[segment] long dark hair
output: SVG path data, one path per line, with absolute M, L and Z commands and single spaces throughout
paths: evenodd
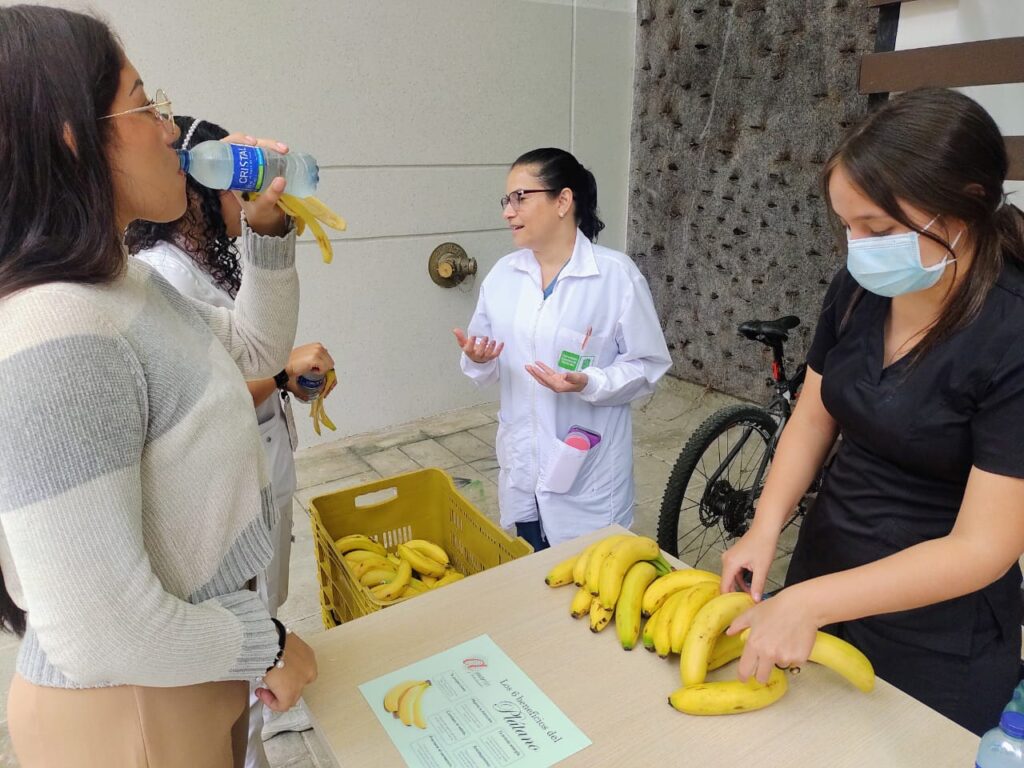
M 1009 167 L 1005 143 L 993 118 L 976 102 L 956 91 L 931 88 L 908 92 L 893 98 L 852 130 L 827 161 L 822 179 L 827 200 L 830 174 L 840 165 L 855 185 L 893 219 L 944 247 L 953 256 L 949 243 L 934 231 L 924 231 L 908 219 L 899 204 L 900 200 L 931 215 L 955 217 L 966 224 L 965 236 L 975 249 L 971 265 L 963 279 L 953 288 L 944 311 L 910 353 L 912 366 L 934 346 L 974 320 L 1006 264 L 1024 267 L 1024 213 L 1006 202 L 1003 187 Z M 842 320 L 845 325 L 864 290 L 858 287 Z
M 111 123 L 98 119 L 108 114 L 118 89 L 125 58 L 119 41 L 105 23 L 86 15 L 52 7 L 20 5 L 0 8 L 0 157 L 5 165 L 0 176 L 0 299 L 27 288 L 57 281 L 97 284 L 113 281 L 123 270 L 126 262 L 117 225 L 112 176 L 104 151 L 111 140 Z M 13 602 L 0 573 L 0 629 L 23 636 L 26 625 L 26 613 Z
M 591 172 L 582 166 L 571 153 L 555 148 L 539 148 L 521 155 L 510 167 L 531 166 L 536 167 L 536 175 L 545 187 L 556 191 L 547 194 L 555 198 L 566 187 L 573 192 L 576 224 L 587 238 L 593 241 L 597 241 L 599 233 L 605 226 L 598 216 L 596 180 Z
M 125 58 L 119 41 L 105 24 L 93 17 L 61 9 L 40 6 L 18 5 L 0 9 L 0 154 L 5 166 L 0 176 L 0 299 L 28 287 L 55 281 L 101 284 L 115 279 L 126 266 L 117 224 L 112 178 L 104 151 L 111 139 L 111 121 L 102 121 L 115 98 Z
M 162 241 L 180 245 L 219 287 L 235 298 L 241 283 L 240 258 L 233 239 L 228 236 L 221 210 L 220 192 L 205 187 L 188 176 L 187 185 L 188 206 L 185 214 L 175 222 L 159 223 L 138 220 L 129 225 L 124 239 L 130 254 L 136 254 Z M 175 145 L 180 148 L 186 139 L 190 148 L 204 141 L 221 139 L 228 135 L 227 131 L 218 125 L 204 120 L 198 122 L 190 116 L 174 116 L 180 133 Z

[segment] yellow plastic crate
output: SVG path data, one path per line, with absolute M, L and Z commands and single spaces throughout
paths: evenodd
M 333 542 L 346 535 L 361 533 L 380 543 L 390 552 L 396 551 L 398 545 L 412 539 L 426 539 L 442 546 L 448 554 L 453 567 L 468 576 L 531 553 L 533 548 L 521 538 L 511 538 L 478 511 L 456 488 L 450 476 L 438 469 L 424 469 L 312 498 L 310 502 L 310 517 L 314 535 L 323 621 L 326 628 L 369 614 L 394 603 L 382 603 L 355 579 L 347 564 L 334 548 Z

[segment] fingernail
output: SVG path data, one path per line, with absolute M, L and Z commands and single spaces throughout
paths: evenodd
M 281 142 L 277 142 L 277 146 L 280 150 L 285 151 L 288 149 L 287 145 Z
M 760 601 L 762 596 L 761 593 L 756 592 L 752 594 L 752 596 L 755 602 L 759 602 Z
M 255 143 L 256 142 L 256 138 L 252 136 L 246 135 L 245 138 L 247 141 Z

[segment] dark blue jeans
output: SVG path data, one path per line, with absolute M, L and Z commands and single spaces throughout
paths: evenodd
M 542 535 L 541 526 L 539 521 L 530 521 L 523 523 L 516 523 L 516 531 L 517 535 L 529 543 L 533 548 L 536 553 L 550 546 L 548 542 Z

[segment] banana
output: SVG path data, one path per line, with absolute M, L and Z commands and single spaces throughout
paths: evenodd
M 423 685 L 427 681 L 413 680 L 407 680 L 397 684 L 388 690 L 384 698 L 384 707 L 387 712 L 393 713 L 397 717 L 400 698 L 407 690 L 415 686 Z
M 731 636 L 723 634 L 717 640 L 708 662 L 708 672 L 713 671 L 722 667 L 737 659 L 742 655 L 746 640 L 745 633 Z
M 433 588 L 439 580 L 437 577 L 427 576 L 423 576 L 422 580 L 425 585 L 430 588 Z
M 656 541 L 647 537 L 634 536 L 620 541 L 607 556 L 601 568 L 599 578 L 599 595 L 603 608 L 613 609 L 618 599 L 626 572 L 637 562 L 656 559 L 661 553 Z
M 570 615 L 574 618 L 577 619 L 589 614 L 593 598 L 589 591 L 582 588 L 578 588 L 571 605 Z
M 373 551 L 371 551 L 360 549 L 353 549 L 344 554 L 344 559 L 350 563 L 360 562 L 371 559 L 376 560 L 385 560 L 386 558 Z M 395 565 L 399 564 L 396 561 Z
M 698 583 L 709 581 L 720 582 L 720 577 L 710 572 L 697 569 L 686 569 L 672 572 L 655 580 L 649 587 L 643 598 L 642 611 L 644 616 L 650 616 L 659 608 L 672 593 L 693 586 Z
M 641 602 L 644 591 L 657 575 L 656 567 L 648 562 L 641 561 L 634 564 L 627 572 L 622 582 L 621 591 L 615 606 L 615 622 L 620 643 L 625 650 L 632 650 L 639 638 L 641 627 Z
M 404 725 L 409 726 L 413 725 L 415 717 L 415 706 L 417 701 L 425 689 L 430 686 L 430 681 L 421 681 L 411 687 L 406 689 L 399 700 L 398 713 L 399 717 Z
M 435 582 L 433 589 L 439 588 L 463 579 L 464 579 L 466 575 L 457 571 L 451 570 L 444 576 Z
M 699 610 L 719 593 L 719 584 L 712 582 L 702 582 L 682 592 L 686 596 L 680 600 L 670 620 L 669 635 L 669 641 L 672 653 L 681 654 L 688 630 Z
M 412 568 L 422 575 L 427 575 L 439 578 L 445 576 L 446 568 L 430 558 L 411 548 L 404 544 L 399 544 L 397 549 L 400 558 L 410 564 Z
M 644 626 L 641 637 L 644 648 L 649 651 L 655 651 L 654 638 L 654 631 L 656 627 L 660 610 L 651 615 L 647 620 Z
M 592 551 L 587 563 L 587 572 L 586 585 L 593 596 L 599 595 L 600 571 L 605 559 L 619 541 L 633 535 L 621 534 L 613 534 L 602 540 Z
M 359 580 L 367 572 L 371 570 L 378 569 L 396 571 L 396 567 L 392 565 L 389 561 L 374 554 L 370 553 L 372 557 L 357 563 L 351 568 L 354 576 Z
M 671 653 L 670 627 L 673 616 L 677 608 L 690 590 L 682 590 L 669 596 L 658 613 L 658 618 L 653 631 L 654 648 L 660 657 L 665 658 Z
M 352 550 L 362 550 L 377 554 L 382 557 L 385 557 L 387 553 L 384 547 L 378 543 L 371 540 L 366 536 L 361 534 L 354 534 L 340 538 L 335 541 L 335 548 L 339 553 L 346 554 Z
M 426 729 L 426 722 L 422 712 L 422 699 L 430 685 L 428 680 L 427 684 L 419 689 L 415 695 L 413 703 L 413 722 L 419 729 Z
M 869 692 L 874 688 L 875 676 L 872 664 L 862 652 L 853 645 L 830 634 L 818 631 L 809 659 L 814 662 L 827 667 L 845 678 L 856 687 L 865 692 Z
M 318 397 L 312 401 L 310 409 L 310 417 L 312 418 L 314 430 L 317 435 L 321 435 L 320 428 L 321 423 L 332 431 L 336 431 L 336 426 L 328 416 L 325 410 L 323 402 L 324 397 Z M 336 381 L 336 372 L 332 369 L 325 374 L 324 392 L 330 390 Z
M 371 587 L 389 583 L 396 578 L 396 571 L 393 569 L 374 568 L 364 572 L 359 579 L 360 583 L 367 587 Z
M 415 578 L 411 578 L 406 590 L 415 594 L 424 594 L 432 589 L 419 579 Z
M 388 553 L 386 557 L 388 561 L 392 563 L 396 568 L 401 564 L 401 559 L 397 555 L 392 553 Z
M 567 585 L 573 583 L 573 569 L 578 558 L 578 554 L 562 561 L 556 565 L 550 570 L 545 578 L 545 582 L 548 586 L 553 588 Z
M 785 672 L 774 667 L 767 684 L 761 684 L 754 679 L 744 682 L 737 680 L 694 684 L 681 687 L 669 697 L 669 703 L 678 711 L 693 715 L 712 715 L 733 714 L 761 709 L 775 702 L 785 694 L 788 685 Z
M 604 609 L 601 605 L 599 600 L 592 599 L 590 610 L 590 627 L 592 632 L 600 632 L 607 627 L 610 622 L 614 612 Z
M 406 546 L 422 554 L 440 564 L 446 567 L 450 565 L 450 560 L 448 555 L 443 548 L 429 541 L 421 539 L 415 539 L 405 542 Z
M 685 639 L 680 659 L 680 669 L 683 686 L 688 686 L 703 683 L 706 677 L 711 650 L 718 638 L 736 617 L 755 604 L 753 600 L 746 592 L 732 592 L 718 595 L 700 609 L 691 624 Z
M 405 589 L 410 584 L 412 572 L 412 566 L 408 561 L 404 561 L 399 567 L 397 573 L 393 580 L 387 584 L 372 588 L 371 592 L 378 600 L 385 601 L 393 600 L 400 596 Z
M 586 585 L 587 565 L 591 554 L 593 550 L 600 542 L 595 542 L 588 546 L 579 554 L 573 570 L 573 580 L 577 587 L 584 588 Z

